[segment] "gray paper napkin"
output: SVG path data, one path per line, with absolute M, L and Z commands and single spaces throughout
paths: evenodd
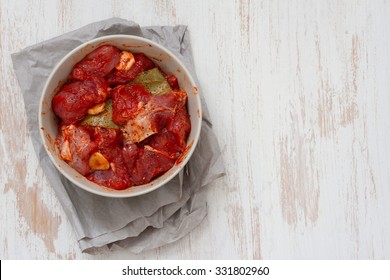
M 193 67 L 191 50 L 186 26 L 177 26 L 141 27 L 133 22 L 116 18 L 106 20 L 94 23 L 52 39 L 29 47 L 12 55 L 13 65 L 22 91 L 28 119 L 28 126 L 33 145 L 43 169 L 51 185 L 55 191 L 68 217 L 75 230 L 80 247 L 83 251 L 90 252 L 97 248 L 115 245 L 122 247 L 128 247 L 130 251 L 137 253 L 147 249 L 155 248 L 175 241 L 183 237 L 198 225 L 207 214 L 205 194 L 205 186 L 224 174 L 224 169 L 217 140 L 211 128 L 211 122 L 200 90 L 203 108 L 203 123 L 200 140 L 193 155 L 184 170 L 169 183 L 153 192 L 139 197 L 123 199 L 101 197 L 87 192 L 75 186 L 59 173 L 50 160 L 41 142 L 38 124 L 38 112 L 40 96 L 48 76 L 57 63 L 72 49 L 85 42 L 101 36 L 116 34 L 127 34 L 141 36 L 160 43 L 172 51 L 187 67 L 196 80 L 196 75 Z

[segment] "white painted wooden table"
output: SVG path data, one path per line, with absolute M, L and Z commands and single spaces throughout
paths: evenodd
M 319 258 L 342 259 L 390 259 L 390 1 L 205 1 L 30 1 L 0 0 L 0 187 L 0 259 L 110 258 L 143 259 L 315 259 Z M 80 252 L 71 226 L 37 162 L 27 130 L 23 101 L 12 67 L 10 54 L 30 45 L 96 21 L 115 16 L 133 20 L 143 25 L 189 25 L 196 68 L 220 143 L 228 174 L 210 186 L 208 194 L 209 214 L 205 221 L 189 235 L 176 243 L 138 255 L 122 250 L 92 256 Z

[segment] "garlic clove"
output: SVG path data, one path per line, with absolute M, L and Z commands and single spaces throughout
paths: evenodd
M 89 165 L 92 170 L 107 170 L 110 168 L 110 164 L 106 158 L 99 152 L 96 152 L 92 154 L 89 160 Z

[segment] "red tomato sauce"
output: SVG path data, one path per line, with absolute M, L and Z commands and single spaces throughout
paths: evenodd
M 142 84 L 129 84 L 142 73 L 153 68 L 157 67 L 152 60 L 142 53 L 133 53 L 125 52 L 114 46 L 105 45 L 99 47 L 85 56 L 81 61 L 76 64 L 64 85 L 59 89 L 52 101 L 52 108 L 59 121 L 59 130 L 56 141 L 60 156 L 64 160 L 74 169 L 91 181 L 109 188 L 120 190 L 148 183 L 155 178 L 163 174 L 171 168 L 186 148 L 186 142 L 191 129 L 190 118 L 187 109 L 187 93 L 181 90 L 176 76 L 172 74 L 161 73 L 172 91 L 161 95 L 154 95 Z M 84 121 L 92 115 L 103 114 L 109 110 L 106 104 L 109 98 L 112 103 L 110 126 L 105 123 L 89 123 Z

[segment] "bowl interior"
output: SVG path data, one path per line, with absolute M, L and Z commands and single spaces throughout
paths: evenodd
M 194 150 L 200 134 L 201 118 L 201 106 L 197 88 L 190 74 L 183 64 L 169 51 L 163 47 L 153 42 L 140 37 L 125 35 L 112 35 L 98 38 L 82 45 L 73 50 L 59 62 L 49 77 L 45 86 L 41 99 L 39 118 L 42 139 L 45 147 L 50 157 L 60 172 L 76 185 L 85 190 L 99 195 L 111 197 L 129 197 L 136 196 L 150 192 L 158 188 L 170 180 L 182 169 L 189 159 Z M 66 80 L 74 65 L 93 50 L 103 44 L 110 44 L 116 46 L 121 49 L 133 52 L 142 52 L 154 61 L 161 69 L 167 73 L 172 73 L 176 75 L 179 82 L 180 88 L 186 91 L 188 96 L 188 103 L 187 108 L 190 115 L 191 127 L 191 131 L 187 141 L 187 147 L 184 153 L 172 168 L 164 174 L 147 184 L 130 188 L 126 190 L 118 191 L 98 185 L 88 180 L 59 158 L 58 150 L 55 145 L 55 140 L 58 130 L 58 125 L 56 117 L 51 109 L 51 101 L 58 90 Z

